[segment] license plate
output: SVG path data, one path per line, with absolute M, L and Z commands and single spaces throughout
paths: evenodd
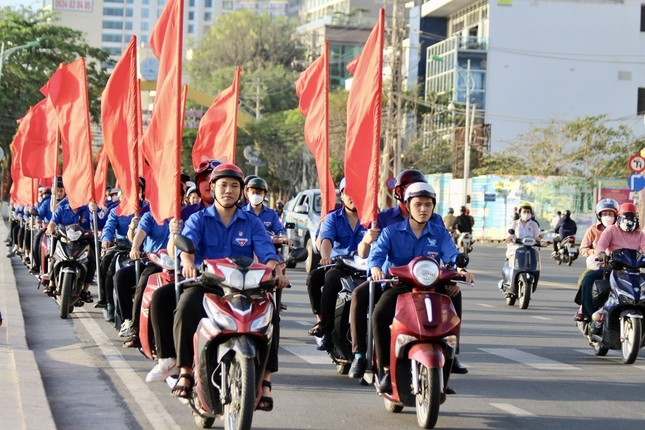
M 577 253 L 577 249 L 575 248 L 568 248 L 568 250 L 569 254 L 573 254 Z

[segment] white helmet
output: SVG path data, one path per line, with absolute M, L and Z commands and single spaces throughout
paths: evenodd
M 430 197 L 436 206 L 436 194 L 434 188 L 429 184 L 421 182 L 416 182 L 409 185 L 405 192 L 404 198 L 404 202 L 408 203 L 411 198 L 421 196 Z

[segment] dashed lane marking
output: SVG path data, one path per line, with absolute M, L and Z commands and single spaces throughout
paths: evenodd
M 535 416 L 535 415 L 527 411 L 509 404 L 503 403 L 490 403 L 490 405 L 497 408 L 516 416 Z
M 532 318 L 540 320 L 551 321 L 552 319 L 552 318 L 541 316 L 529 316 Z
M 536 355 L 524 352 L 517 349 L 509 348 L 480 348 L 480 350 L 513 361 L 541 370 L 581 370 L 578 368 L 573 366 Z
M 478 303 L 477 305 L 482 307 L 491 308 L 495 308 L 496 306 L 490 304 L 482 303 Z
M 285 350 L 307 362 L 310 364 L 331 364 L 331 359 L 327 353 L 322 351 L 318 351 L 315 345 L 308 344 L 306 345 L 281 345 L 280 348 Z

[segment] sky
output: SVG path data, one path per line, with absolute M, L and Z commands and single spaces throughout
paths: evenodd
M 12 7 L 23 6 L 39 6 L 41 2 L 41 0 L 0 0 L 0 7 L 4 7 L 8 6 Z

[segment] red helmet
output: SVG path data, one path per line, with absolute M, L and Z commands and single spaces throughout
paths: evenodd
M 211 174 L 209 183 L 213 183 L 221 178 L 228 177 L 236 179 L 240 183 L 240 187 L 244 189 L 244 175 L 241 169 L 237 165 L 230 163 L 223 163 L 214 168 Z
M 626 232 L 631 232 L 637 229 L 639 225 L 638 214 L 638 210 L 635 204 L 631 203 L 622 203 L 619 208 L 619 215 L 616 222 L 620 229 Z

